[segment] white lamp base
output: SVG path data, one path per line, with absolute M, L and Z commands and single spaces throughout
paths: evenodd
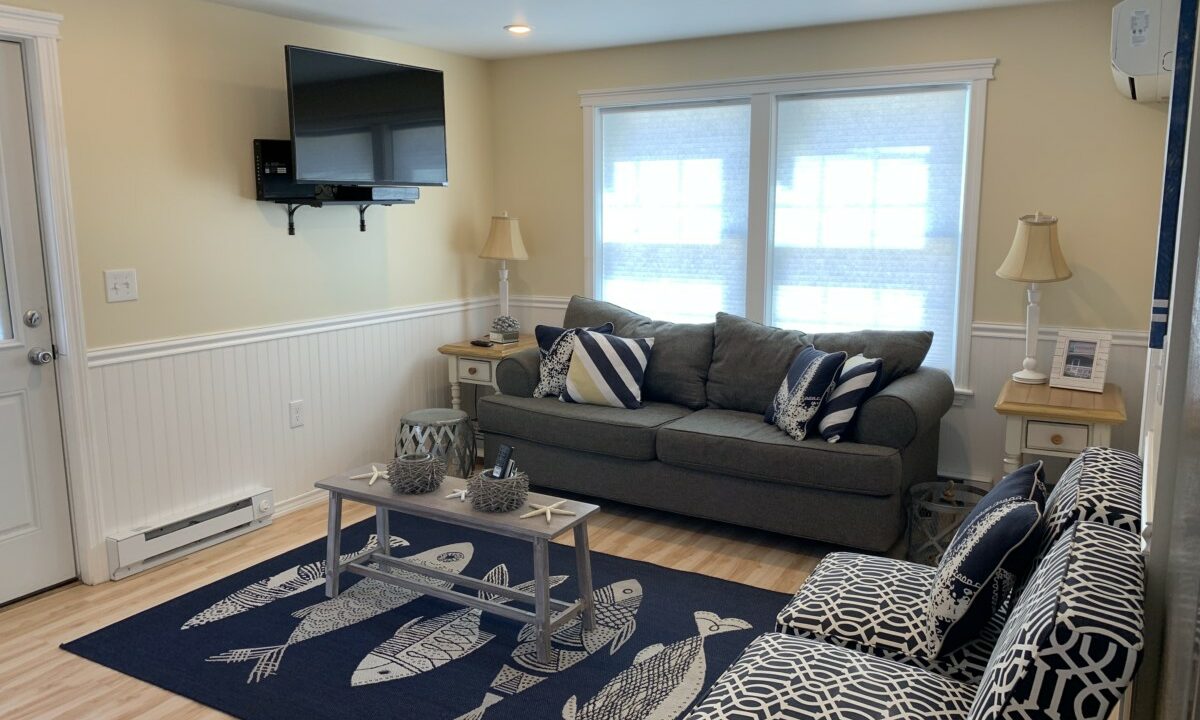
M 1036 358 L 1039 329 L 1040 302 L 1040 291 L 1035 283 L 1030 283 L 1027 293 L 1026 338 L 1026 356 L 1023 361 L 1023 369 L 1013 373 L 1011 378 L 1016 382 L 1026 384 L 1042 384 L 1048 382 L 1048 376 L 1044 373 L 1038 371 Z
M 1022 370 L 1013 373 L 1012 378 L 1015 382 L 1027 384 L 1043 384 L 1048 382 L 1048 376 L 1043 373 L 1031 370 Z

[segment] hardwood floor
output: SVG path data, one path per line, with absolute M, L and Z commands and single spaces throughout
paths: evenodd
M 60 650 L 59 645 L 317 538 L 325 536 L 325 506 L 323 502 L 280 517 L 271 526 L 202 551 L 171 564 L 119 581 L 92 587 L 74 583 L 0 609 L 0 719 L 13 720 L 28 718 L 105 720 L 131 718 L 222 718 L 225 714 Z M 593 551 L 651 562 L 661 566 L 705 574 L 783 592 L 793 592 L 832 546 L 605 502 L 605 510 L 588 525 Z M 343 522 L 347 525 L 372 516 L 371 508 L 347 502 Z

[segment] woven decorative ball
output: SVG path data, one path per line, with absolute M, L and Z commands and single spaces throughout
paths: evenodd
M 468 487 L 473 508 L 479 511 L 496 513 L 509 512 L 520 508 L 524 503 L 529 491 L 528 474 L 518 471 L 508 478 L 498 479 L 491 477 L 489 469 L 471 477 L 468 481 Z
M 492 332 L 500 333 L 511 332 L 518 332 L 520 329 L 520 323 L 512 316 L 503 315 L 496 318 L 493 322 L 491 328 Z
M 392 460 L 388 467 L 388 479 L 394 491 L 404 494 L 422 494 L 432 492 L 440 486 L 444 478 L 447 464 L 445 459 L 426 453 L 406 454 Z

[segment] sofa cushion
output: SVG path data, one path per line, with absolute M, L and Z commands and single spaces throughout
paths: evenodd
M 634 460 L 651 460 L 655 458 L 655 434 L 662 425 L 687 415 L 690 411 L 677 405 L 648 402 L 639 410 L 565 403 L 553 398 L 527 398 L 495 394 L 481 399 L 478 409 L 481 430 L 485 433 L 496 432 L 538 443 Z
M 716 318 L 712 359 L 706 387 L 709 407 L 759 413 L 766 412 L 795 357 L 810 344 L 803 332 L 769 327 L 735 315 L 718 313 Z
M 713 324 L 695 324 L 655 321 L 611 303 L 575 296 L 570 299 L 564 321 L 569 327 L 576 324 L 591 325 L 612 322 L 615 328 L 614 334 L 628 338 L 655 338 L 654 352 L 647 367 L 643 395 L 646 400 L 679 404 L 692 409 L 706 407 L 707 399 L 705 387 L 713 354 Z
M 899 452 L 893 448 L 848 443 L 828 444 L 818 437 L 798 442 L 774 426 L 765 424 L 760 414 L 718 409 L 703 409 L 663 426 L 657 434 L 657 454 L 661 461 L 673 465 L 750 479 L 812 488 L 881 496 L 891 495 L 900 491 L 901 465 Z M 848 522 L 869 522 L 869 518 L 847 518 Z
M 1110 526 L 1082 520 L 1069 527 L 1038 566 L 1005 625 L 989 662 L 969 717 L 973 720 L 1016 717 L 1061 718 L 1107 718 L 1133 677 L 1144 648 L 1144 561 L 1137 536 Z M 1038 708 L 1036 715 L 1029 715 L 1029 708 Z
M 903 664 L 808 639 L 769 632 L 755 639 L 720 677 L 687 720 L 883 720 L 887 719 L 960 720 L 965 718 L 975 694 L 975 686 Z
M 1142 461 L 1136 454 L 1111 448 L 1091 447 L 1085 449 L 1066 469 L 1046 501 L 1046 531 L 1042 550 L 1047 550 L 1078 520 L 1089 520 L 1112 526 L 1137 535 L 1141 531 Z
M 932 344 L 933 335 L 932 331 L 905 331 L 862 330 L 853 332 L 819 333 L 809 335 L 808 340 L 816 347 L 827 352 L 844 351 L 850 356 L 859 354 L 884 360 L 881 387 L 899 378 L 914 372 L 922 365 Z
M 926 608 L 935 573 L 931 567 L 895 559 L 852 553 L 838 552 L 827 555 L 817 566 L 800 589 L 777 616 L 776 629 L 781 632 L 831 643 L 936 672 L 949 678 L 975 683 L 981 678 L 1003 622 L 990 623 L 977 640 L 942 658 L 927 654 Z

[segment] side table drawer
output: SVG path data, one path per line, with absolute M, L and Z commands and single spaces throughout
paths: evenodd
M 1031 420 L 1027 423 L 1026 436 L 1026 446 L 1032 449 L 1037 449 L 1077 453 L 1082 451 L 1088 444 L 1089 429 L 1087 425 L 1079 425 L 1063 423 L 1057 423 Z
M 458 373 L 457 373 L 459 381 L 478 382 L 484 382 L 489 383 L 492 381 L 491 374 L 491 363 L 487 361 L 460 358 L 457 363 Z

